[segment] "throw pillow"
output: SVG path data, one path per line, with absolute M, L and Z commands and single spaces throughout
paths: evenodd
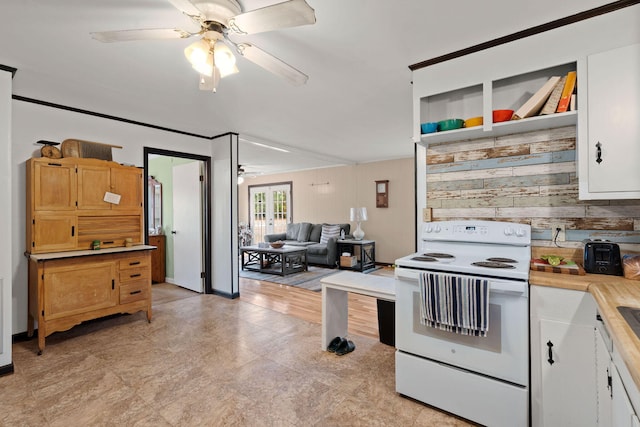
M 299 232 L 300 227 L 300 223 L 289 223 L 287 224 L 286 235 L 286 240 L 297 240 Z
M 309 241 L 319 243 L 320 241 L 322 229 L 322 224 L 312 224 L 310 233 L 309 237 Z
M 329 239 L 333 237 L 337 239 L 340 235 L 340 227 L 339 225 L 335 225 L 323 224 L 322 226 L 322 230 L 321 234 L 320 243 L 327 243 Z
M 313 224 L 304 222 L 300 223 L 299 234 L 298 232 L 297 241 L 300 242 L 305 242 L 309 241 L 309 237 L 311 230 L 311 225 Z

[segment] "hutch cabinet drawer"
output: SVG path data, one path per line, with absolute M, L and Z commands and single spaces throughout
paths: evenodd
M 144 279 L 148 281 L 150 278 L 150 272 L 148 266 L 145 267 L 133 268 L 119 271 L 119 280 L 121 284 L 127 282 L 140 280 Z
M 150 264 L 150 257 L 147 253 L 147 255 L 143 255 L 134 257 L 129 257 L 120 260 L 118 266 L 120 271 L 128 269 L 135 269 L 143 267 L 147 268 Z
M 148 284 L 148 280 L 140 280 L 135 282 L 124 284 L 120 286 L 120 291 L 119 304 L 125 304 L 137 301 L 146 300 L 150 298 L 150 285 Z

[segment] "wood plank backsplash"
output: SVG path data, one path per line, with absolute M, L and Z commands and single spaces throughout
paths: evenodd
M 430 144 L 427 149 L 427 206 L 432 209 L 432 220 L 479 219 L 519 222 L 532 225 L 532 239 L 551 242 L 552 237 L 551 224 L 565 224 L 567 244 L 578 243 L 585 239 L 608 239 L 618 243 L 640 244 L 640 200 L 598 200 L 586 201 L 578 199 L 578 182 L 576 174 L 576 130 L 574 126 L 498 137 L 437 144 Z

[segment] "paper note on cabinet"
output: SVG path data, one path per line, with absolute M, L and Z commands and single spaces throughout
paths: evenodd
M 121 195 L 109 192 L 106 192 L 103 200 L 109 203 L 116 204 L 116 205 L 120 203 Z

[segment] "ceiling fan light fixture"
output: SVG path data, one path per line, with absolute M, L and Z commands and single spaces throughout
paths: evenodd
M 236 59 L 231 50 L 227 45 L 222 42 L 218 41 L 214 47 L 214 60 L 215 66 L 219 68 L 222 76 L 223 77 L 227 75 L 232 74 L 237 71 L 236 63 Z
M 201 74 L 211 76 L 213 72 L 213 57 L 209 43 L 204 38 L 186 47 L 184 51 L 186 57 L 194 69 Z

